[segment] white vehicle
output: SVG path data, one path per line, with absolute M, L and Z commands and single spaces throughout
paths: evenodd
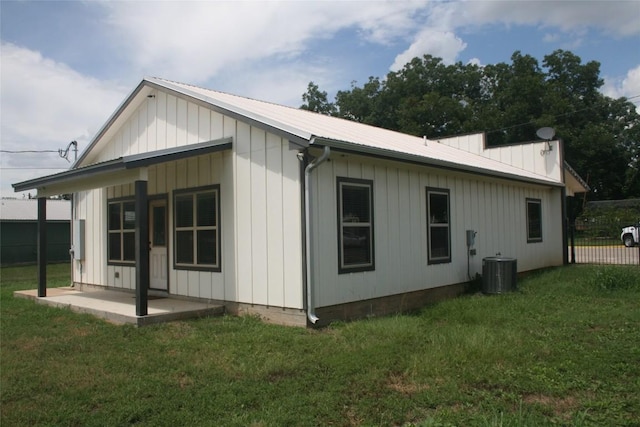
M 632 247 L 640 242 L 640 224 L 636 224 L 638 225 L 633 225 L 622 228 L 621 239 L 623 243 L 626 247 Z

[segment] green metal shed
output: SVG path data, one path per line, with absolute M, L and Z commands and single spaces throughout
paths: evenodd
M 2 199 L 0 206 L 0 264 L 3 266 L 17 264 L 29 264 L 37 262 L 37 199 Z M 70 240 L 70 202 L 66 200 L 50 200 L 48 204 L 47 217 L 47 258 L 50 263 L 70 261 L 69 249 L 71 245 Z

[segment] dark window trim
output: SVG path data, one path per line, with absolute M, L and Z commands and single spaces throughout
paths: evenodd
M 527 243 L 539 243 L 543 241 L 542 213 L 542 200 L 534 198 L 526 198 L 526 229 Z M 540 223 L 539 227 L 540 229 L 540 237 L 530 237 L 529 231 L 530 231 L 529 203 L 537 204 L 539 209 Z
M 337 177 L 336 182 L 337 208 L 337 235 L 338 257 L 338 273 L 341 274 L 371 271 L 375 271 L 375 235 L 374 230 L 375 226 L 374 219 L 374 198 L 373 180 L 343 177 Z M 371 260 L 370 264 L 362 265 L 358 265 L 351 267 L 342 265 L 342 223 L 342 199 L 341 186 L 343 183 L 354 184 L 360 186 L 367 186 L 369 189 L 370 201 L 369 211 L 370 217 L 370 234 L 371 238 L 370 247 L 370 254 Z
M 425 192 L 426 196 L 425 204 L 426 202 L 427 240 L 427 261 L 428 265 L 450 263 L 452 262 L 452 252 L 451 229 L 451 202 L 450 189 L 431 187 L 427 187 Z M 430 208 L 430 202 L 429 195 L 433 193 L 438 194 L 443 194 L 447 196 L 447 209 L 448 219 L 446 227 L 447 227 L 448 245 L 448 256 L 444 257 L 432 258 L 431 253 L 430 231 L 432 226 L 430 216 L 429 218 Z
M 152 195 L 148 195 L 148 198 L 147 198 L 149 202 L 159 200 L 164 200 L 168 202 L 168 193 L 164 192 L 166 193 L 160 193 Z
M 118 203 L 122 206 L 123 203 L 128 202 L 135 202 L 135 196 L 123 196 L 118 198 L 107 199 L 106 209 L 107 213 L 106 222 L 106 233 L 107 265 L 117 266 L 136 267 L 136 261 L 114 260 L 110 259 L 109 237 L 111 233 L 109 227 L 109 208 L 110 204 L 114 203 Z M 122 236 L 123 232 L 121 228 L 120 232 L 121 238 L 122 243 Z M 123 248 L 121 248 L 121 255 L 122 257 Z M 135 234 L 135 229 L 133 231 Z
M 172 213 L 172 224 L 173 246 L 172 250 L 173 258 L 173 266 L 174 270 L 204 271 L 215 272 L 222 272 L 221 233 L 221 215 L 220 217 L 221 207 L 220 184 L 181 189 L 174 190 L 172 196 L 172 205 L 171 209 Z M 177 245 L 176 214 L 176 197 L 186 194 L 195 194 L 210 191 L 216 191 L 216 241 L 217 265 L 181 264 L 177 263 L 177 253 L 176 255 Z M 198 254 L 194 253 L 194 261 Z

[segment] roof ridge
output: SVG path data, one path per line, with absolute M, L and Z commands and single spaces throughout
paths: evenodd
M 300 108 L 293 107 L 275 102 L 236 94 L 206 87 L 194 84 L 186 83 L 168 79 L 159 77 L 150 77 L 155 79 L 165 81 L 165 82 L 198 89 L 212 92 L 236 98 L 240 98 L 264 104 L 273 105 L 279 107 L 295 110 L 305 111 L 310 113 L 319 114 L 323 114 L 308 110 L 304 110 Z M 329 117 L 340 118 L 335 116 L 327 116 Z

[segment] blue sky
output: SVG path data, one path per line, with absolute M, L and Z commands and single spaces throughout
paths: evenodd
M 387 1 L 200 1 L 196 2 L 106 1 L 0 1 L 0 148 L 4 150 L 56 150 L 76 139 L 82 151 L 105 121 L 144 76 L 156 76 L 297 107 L 309 81 L 314 81 L 332 97 L 337 90 L 348 89 L 352 81 L 362 84 L 371 76 L 384 77 L 389 71 L 396 70 L 413 57 L 429 53 L 448 62 L 474 62 L 482 65 L 508 61 L 515 50 L 541 59 L 557 49 L 569 50 L 586 61 L 601 62 L 601 76 L 606 80 L 602 92 L 613 97 L 640 95 L 640 1 Z M 13 193 L 9 184 L 66 169 L 70 165 L 56 153 L 30 154 L 0 153 L 0 195 L 22 197 Z

